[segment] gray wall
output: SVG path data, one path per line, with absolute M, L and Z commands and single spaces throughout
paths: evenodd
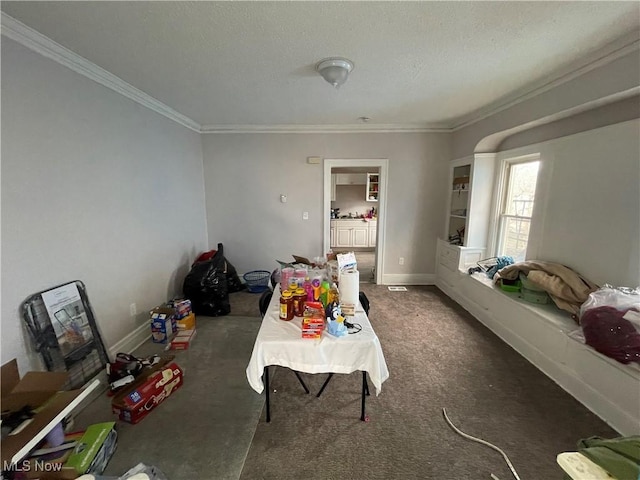
M 84 281 L 108 348 L 147 321 L 146 311 L 180 291 L 182 279 L 195 255 L 206 247 L 202 153 L 199 135 L 66 68 L 2 37 L 2 340 L 1 362 L 17 357 L 22 371 L 37 367 L 39 360 L 36 354 L 29 354 L 30 345 L 18 308 L 23 300 L 31 294 L 77 278 Z M 138 317 L 130 317 L 130 303 L 137 303 Z
M 537 126 L 542 123 L 550 123 L 544 119 L 558 120 L 557 116 L 574 108 L 632 89 L 637 89 L 640 84 L 640 54 L 635 50 L 619 58 L 576 77 L 558 86 L 549 89 L 539 94 L 458 130 L 453 133 L 453 158 L 461 158 L 475 153 L 496 151 L 498 145 L 508 135 L 496 140 L 493 148 L 477 146 L 482 140 L 498 133 L 520 128 L 520 131 Z
M 545 141 L 626 121 L 640 117 L 640 96 L 636 95 L 631 97 L 560 120 L 529 129 L 508 137 L 499 145 L 498 150 L 508 150 L 519 147 Z
M 539 152 L 542 164 L 536 195 L 536 210 L 532 221 L 529 257 L 564 264 L 577 271 L 596 283 L 630 286 L 640 286 L 640 143 L 638 139 L 640 120 L 636 119 L 500 153 L 506 157 Z
M 378 202 L 367 202 L 366 199 L 367 194 L 366 185 L 336 185 L 336 200 L 331 202 L 331 208 L 340 208 L 340 215 L 348 215 L 349 213 L 361 215 L 367 213 L 373 207 L 378 208 Z
M 212 248 L 220 241 L 224 244 L 227 258 L 242 272 L 257 269 L 271 270 L 277 266 L 276 259 L 291 260 L 291 254 L 313 257 L 322 254 L 323 198 L 323 169 L 321 164 L 306 164 L 308 156 L 339 159 L 364 158 L 389 158 L 388 208 L 386 226 L 385 264 L 382 268 L 385 274 L 433 274 L 435 270 L 435 249 L 437 237 L 442 234 L 448 173 L 448 161 L 451 155 L 450 134 L 398 133 L 345 133 L 341 134 L 212 134 L 203 136 L 203 148 L 209 243 Z M 280 194 L 288 194 L 288 203 L 280 203 Z M 309 221 L 302 220 L 303 211 L 309 212 Z M 399 256 L 406 258 L 403 266 L 398 265 Z

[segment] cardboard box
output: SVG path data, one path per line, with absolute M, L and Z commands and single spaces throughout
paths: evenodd
M 115 430 L 115 422 L 106 422 L 89 426 L 78 442 L 78 443 L 65 463 L 65 467 L 72 467 L 79 475 L 87 473 L 95 475 L 99 475 L 103 473 L 117 446 L 117 434 Z
M 176 325 L 178 329 L 178 331 L 183 330 L 194 330 L 196 327 L 196 318 L 194 313 L 191 313 L 186 316 L 176 321 Z
M 173 360 L 173 356 L 162 357 L 159 363 L 142 372 L 134 382 L 126 386 L 120 391 L 115 394 L 112 400 L 112 410 L 121 420 L 129 423 L 136 424 L 146 416 L 157 406 L 161 403 L 183 384 L 183 371 Z
M 173 308 L 165 307 L 155 307 L 150 313 L 152 340 L 155 343 L 168 343 L 173 335 L 177 330 L 176 322 Z
M 191 301 L 187 299 L 174 299 L 167 303 L 167 307 L 174 309 L 174 315 L 177 320 L 181 319 L 187 316 L 192 312 L 192 308 Z
M 14 359 L 1 367 L 1 399 L 2 411 L 17 412 L 28 405 L 38 411 L 22 429 L 17 429 L 1 441 L 1 459 L 3 467 L 11 464 L 17 454 L 30 442 L 35 439 L 42 439 L 61 420 L 60 415 L 64 416 L 63 412 L 80 401 L 79 397 L 87 393 L 80 389 L 61 392 L 59 391 L 69 378 L 67 372 L 28 372 L 24 377 L 20 378 L 16 359 Z
M 190 330 L 179 330 L 178 332 L 171 342 L 170 347 L 171 350 L 185 350 L 189 349 L 190 345 L 196 334 L 196 329 Z

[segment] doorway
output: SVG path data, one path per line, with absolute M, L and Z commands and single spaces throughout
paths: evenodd
M 336 252 L 354 251 L 358 260 L 361 281 L 382 284 L 386 211 L 386 200 L 388 168 L 388 159 L 324 159 L 324 214 L 323 245 L 325 253 L 331 249 Z M 344 190 L 349 196 L 342 202 L 347 208 L 336 212 L 332 205 L 336 205 L 336 191 Z M 341 218 L 332 220 L 332 214 Z M 361 197 L 362 201 L 357 200 Z

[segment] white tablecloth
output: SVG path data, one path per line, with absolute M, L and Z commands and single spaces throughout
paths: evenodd
M 313 373 L 336 373 L 347 374 L 357 371 L 366 371 L 376 389 L 376 394 L 380 394 L 382 383 L 390 376 L 379 341 L 361 305 L 356 312 L 355 317 L 348 317 L 348 321 L 362 326 L 362 330 L 358 333 L 336 338 L 324 331 L 320 339 L 301 339 L 301 318 L 295 318 L 290 321 L 279 320 L 279 287 L 276 288 L 255 342 L 251 358 L 246 373 L 248 381 L 252 388 L 260 394 L 264 389 L 262 378 L 264 367 L 274 365 L 287 367 L 300 372 Z

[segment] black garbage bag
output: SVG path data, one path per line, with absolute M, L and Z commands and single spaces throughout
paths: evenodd
M 186 298 L 191 299 L 193 312 L 197 315 L 216 316 L 223 316 L 230 313 L 228 272 L 230 266 L 224 257 L 223 246 L 220 242 L 214 256 L 207 260 L 194 263 L 190 271 L 185 278 L 183 285 L 183 292 Z M 235 280 L 232 281 L 235 289 Z
M 227 266 L 226 273 L 228 288 L 229 293 L 232 293 L 244 290 L 247 288 L 245 284 L 241 282 L 241 281 L 234 266 L 229 262 L 225 258 L 226 266 Z

